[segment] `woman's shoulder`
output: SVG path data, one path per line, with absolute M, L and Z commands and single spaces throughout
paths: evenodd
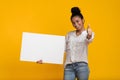
M 72 34 L 76 31 L 74 30 L 67 32 L 68 35 Z
M 85 30 L 81 33 L 86 34 L 87 34 L 87 30 Z
M 87 30 L 85 30 L 81 33 L 84 35 L 87 35 L 87 33 L 88 35 Z M 92 32 L 92 35 L 94 35 L 94 32 Z

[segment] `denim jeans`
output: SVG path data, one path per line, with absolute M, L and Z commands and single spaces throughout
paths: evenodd
M 89 69 L 88 64 L 84 62 L 75 62 L 77 63 L 67 64 L 64 70 L 64 80 L 75 80 L 77 77 L 77 80 L 88 80 L 89 76 L 89 71 L 90 73 Z

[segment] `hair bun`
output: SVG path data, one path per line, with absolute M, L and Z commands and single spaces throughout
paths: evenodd
M 71 8 L 71 13 L 74 14 L 80 14 L 81 12 L 79 8 L 78 7 L 75 7 Z

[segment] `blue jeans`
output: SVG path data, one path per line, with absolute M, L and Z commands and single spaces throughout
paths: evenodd
M 77 80 L 88 80 L 89 76 L 89 71 L 90 73 L 89 69 L 88 64 L 84 62 L 75 62 L 77 63 L 67 64 L 64 70 L 64 80 L 75 80 L 77 77 Z

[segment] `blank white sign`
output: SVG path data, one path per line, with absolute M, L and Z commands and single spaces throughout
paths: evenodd
M 22 44 L 21 49 L 20 60 L 22 61 L 26 61 L 35 62 L 39 60 L 42 60 L 44 64 L 45 63 L 49 63 L 58 64 L 62 64 L 63 62 L 64 53 L 65 45 L 65 36 L 51 35 L 43 34 L 39 34 L 33 33 L 23 32 L 22 37 Z

